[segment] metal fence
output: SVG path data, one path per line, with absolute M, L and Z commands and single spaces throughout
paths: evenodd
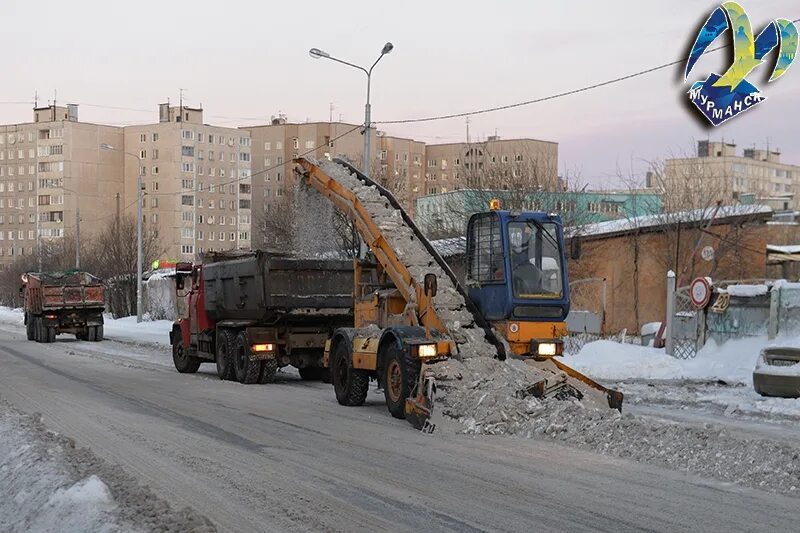
M 699 338 L 700 314 L 693 306 L 689 292 L 690 287 L 686 286 L 676 289 L 674 297 L 674 305 L 672 321 L 672 356 L 679 359 L 691 359 L 697 356 Z

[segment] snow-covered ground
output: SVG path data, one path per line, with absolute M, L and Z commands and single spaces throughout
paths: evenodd
M 700 350 L 694 359 L 682 360 L 666 355 L 663 349 L 606 341 L 587 343 L 578 354 L 564 359 L 568 365 L 594 378 L 607 382 L 617 382 L 622 390 L 629 394 L 630 400 L 652 403 L 689 404 L 714 408 L 731 415 L 736 413 L 771 417 L 800 418 L 800 399 L 766 398 L 757 394 L 752 387 L 752 375 L 761 350 L 768 346 L 799 346 L 799 338 L 780 338 L 770 342 L 765 336 L 727 341 L 720 345 L 711 340 Z M 656 388 L 648 387 L 647 383 L 660 385 Z M 722 382 L 704 386 L 703 382 Z
M 169 345 L 169 333 L 174 322 L 166 320 L 136 322 L 136 316 L 115 319 L 106 313 L 104 317 L 104 334 L 106 338 L 122 342 L 137 344 Z M 23 321 L 23 311 L 19 309 L 13 309 L 6 307 L 0 307 L 0 322 L 22 325 Z

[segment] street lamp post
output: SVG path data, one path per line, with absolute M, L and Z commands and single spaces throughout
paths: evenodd
M 394 47 L 391 42 L 387 42 L 382 49 L 379 56 L 369 69 L 334 57 L 322 50 L 317 48 L 313 48 L 309 50 L 309 55 L 315 59 L 325 58 L 360 70 L 366 74 L 367 78 L 367 86 L 364 127 L 365 125 L 364 138 L 363 171 L 365 175 L 369 175 L 370 171 L 369 167 L 370 159 L 371 141 L 370 137 L 371 117 L 370 90 L 371 90 L 371 75 L 373 70 L 383 56 L 392 51 Z
M 143 315 L 142 302 L 142 293 L 143 289 L 142 285 L 143 269 L 143 239 L 142 200 L 143 196 L 142 185 L 142 175 L 139 162 L 140 160 L 139 156 L 126 151 L 117 149 L 106 143 L 102 143 L 99 148 L 106 150 L 113 150 L 121 152 L 136 159 L 137 165 L 136 169 L 137 175 L 137 295 L 137 323 L 142 322 Z

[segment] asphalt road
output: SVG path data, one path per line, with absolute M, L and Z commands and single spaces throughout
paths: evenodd
M 0 331 L 0 395 L 25 412 L 42 412 L 45 423 L 106 459 L 120 465 L 175 506 L 191 506 L 208 517 L 223 531 L 373 531 L 378 530 L 455 531 L 797 531 L 797 499 L 751 490 L 536 440 L 461 436 L 445 431 L 425 436 L 389 416 L 379 395 L 371 393 L 367 405 L 358 409 L 338 406 L 330 386 L 287 378 L 277 384 L 244 386 L 215 379 L 206 364 L 198 375 L 180 375 L 167 366 L 167 353 L 159 364 L 119 357 L 120 353 L 140 349 L 111 341 L 98 344 L 62 341 L 46 346 L 24 340 L 24 331 L 10 332 L 5 328 Z

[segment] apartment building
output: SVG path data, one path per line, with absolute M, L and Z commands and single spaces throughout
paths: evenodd
M 377 177 L 383 185 L 392 191 L 410 214 L 414 216 L 417 198 L 424 194 L 424 164 L 426 153 L 426 144 L 412 139 L 395 137 L 379 134 L 380 145 L 380 151 L 378 156 L 380 165 Z
M 426 146 L 424 190 L 420 184 L 420 195 L 431 195 L 464 188 L 491 189 L 508 189 L 557 190 L 559 182 L 558 177 L 558 143 L 531 139 L 501 139 L 495 135 L 482 142 L 434 144 Z
M 158 123 L 124 127 L 125 163 L 125 195 L 129 212 L 136 213 L 136 180 L 141 175 L 143 187 L 143 216 L 146 228 L 157 229 L 166 259 L 190 260 L 202 252 L 250 248 L 252 187 L 251 180 L 251 141 L 248 131 L 203 124 L 203 109 L 160 104 Z
M 115 208 L 123 193 L 123 166 L 122 153 L 102 150 L 100 144 L 122 145 L 123 129 L 118 127 L 78 122 L 78 107 L 50 105 L 33 109 L 33 122 L 0 126 L 0 270 L 20 256 L 36 254 L 41 243 L 75 233 L 78 215 L 82 221 L 81 234 L 87 238 L 115 214 Z
M 667 207 L 676 209 L 696 207 L 698 199 L 706 203 L 720 201 L 724 203 L 760 203 L 768 205 L 777 211 L 797 209 L 796 193 L 800 182 L 800 166 L 781 163 L 779 151 L 759 149 L 744 149 L 741 155 L 737 154 L 737 144 L 704 140 L 698 142 L 696 157 L 666 159 L 663 172 L 663 185 Z
M 303 154 L 316 159 L 333 158 L 347 159 L 361 168 L 363 155 L 363 129 L 356 124 L 337 122 L 290 123 L 282 116 L 271 118 L 270 124 L 242 127 L 240 131 L 248 133 L 252 142 L 252 197 L 254 205 L 254 216 L 260 216 L 263 211 L 267 217 L 275 210 L 275 206 L 287 201 L 294 186 L 293 159 Z M 373 129 L 373 150 L 372 160 L 377 161 L 379 146 Z M 258 240 L 260 236 L 255 234 L 254 246 L 258 247 L 264 244 Z

